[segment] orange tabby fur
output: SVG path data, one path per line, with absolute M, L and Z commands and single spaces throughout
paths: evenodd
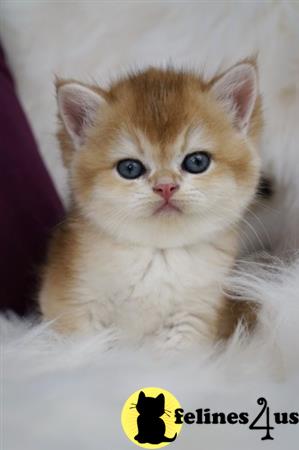
M 100 207 L 96 186 L 100 186 L 101 198 L 110 195 L 122 197 L 124 201 L 136 192 L 135 180 L 119 180 L 114 173 L 116 161 L 123 155 L 117 156 L 123 141 L 129 141 L 140 160 L 149 154 L 158 169 L 151 172 L 146 181 L 151 187 L 161 179 L 169 179 L 176 183 L 184 183 L 184 175 L 174 168 L 172 161 L 175 146 L 178 158 L 183 155 L 198 129 L 202 139 L 212 143 L 210 151 L 214 160 L 213 170 L 191 182 L 202 192 L 213 192 L 219 184 L 223 183 L 224 193 L 230 176 L 237 188 L 236 198 L 229 199 L 236 209 L 236 213 L 220 226 L 204 224 L 198 236 L 198 244 L 195 238 L 195 225 L 190 230 L 190 238 L 178 238 L 177 247 L 187 252 L 196 244 L 207 260 L 207 278 L 215 265 L 215 279 L 207 288 L 207 293 L 201 301 L 205 306 L 196 311 L 191 307 L 191 316 L 198 317 L 206 324 L 201 334 L 211 340 L 217 333 L 219 314 L 223 307 L 222 284 L 234 263 L 238 247 L 238 227 L 239 219 L 254 196 L 259 176 L 259 159 L 255 149 L 262 125 L 260 96 L 256 98 L 246 137 L 240 136 L 232 124 L 229 116 L 214 98 L 211 89 L 224 74 L 206 82 L 197 74 L 167 69 L 152 68 L 131 75 L 116 82 L 106 91 L 96 86 L 80 83 L 103 98 L 103 104 L 94 124 L 86 132 L 86 140 L 81 150 L 77 150 L 62 120 L 58 135 L 65 164 L 70 169 L 70 182 L 72 190 L 72 206 L 66 222 L 55 232 L 50 248 L 48 262 L 44 270 L 40 301 L 41 310 L 46 319 L 56 319 L 55 327 L 62 332 L 86 331 L 123 323 L 105 296 L 105 286 L 97 299 L 96 282 L 89 293 L 88 283 L 97 275 L 89 278 L 85 273 L 89 266 L 88 258 L 92 259 L 91 266 L 93 271 L 98 259 L 91 253 L 99 240 L 104 251 L 108 254 L 99 263 L 98 271 L 107 270 L 100 265 L 109 264 L 109 254 L 113 271 L 113 255 L 120 251 L 129 254 L 135 248 L 151 246 L 165 258 L 172 265 L 170 254 L 174 245 L 176 233 L 175 226 L 182 232 L 186 219 L 162 217 L 157 225 L 151 215 L 135 220 L 145 231 L 139 235 L 136 224 L 136 243 L 133 231 L 132 236 L 118 224 L 114 228 L 107 199 Z M 161 321 L 155 320 L 146 334 L 155 333 L 167 326 L 170 308 L 164 313 L 161 305 Z M 104 313 L 95 313 L 97 302 L 105 302 Z M 57 80 L 57 90 L 70 83 L 74 80 Z M 121 266 L 116 264 L 115 277 L 123 277 L 122 273 L 117 272 Z M 101 214 L 110 220 L 101 225 Z M 163 286 L 174 283 L 172 276 Z M 254 66 L 254 62 L 248 60 L 244 63 Z M 178 309 L 181 313 L 185 310 L 182 304 Z M 92 302 L 92 311 L 87 306 L 88 302 Z M 191 214 L 191 207 L 186 206 L 186 211 Z M 227 320 L 224 313 L 221 323 Z M 129 222 L 130 231 L 135 226 Z

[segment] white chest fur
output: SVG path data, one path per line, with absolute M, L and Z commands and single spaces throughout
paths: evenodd
M 119 245 L 105 239 L 96 243 L 92 241 L 86 248 L 77 268 L 78 278 L 76 289 L 76 296 L 81 298 L 83 303 L 90 309 L 89 313 L 93 323 L 107 326 L 114 325 L 123 330 L 129 335 L 140 336 L 155 333 L 178 313 L 188 311 L 192 314 L 205 314 L 214 307 L 219 298 L 223 279 L 227 272 L 232 258 L 227 252 L 221 251 L 213 245 L 203 243 L 191 247 L 160 250 L 134 246 Z

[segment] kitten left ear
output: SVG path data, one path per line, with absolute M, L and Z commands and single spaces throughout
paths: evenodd
M 62 120 L 68 133 L 72 139 L 74 146 L 78 149 L 85 142 L 87 130 L 94 124 L 99 108 L 104 101 L 103 97 L 92 90 L 78 83 L 72 82 L 63 85 L 57 88 L 57 97 L 59 112 Z
M 258 92 L 257 75 L 254 65 L 249 63 L 240 63 L 229 70 L 213 83 L 211 91 L 218 101 L 220 101 L 227 112 L 231 115 L 234 125 L 241 131 L 245 132 L 247 131 L 250 120 L 257 98 Z
M 146 397 L 144 392 L 142 391 L 140 391 L 138 398 L 138 402 L 144 400 L 145 398 Z

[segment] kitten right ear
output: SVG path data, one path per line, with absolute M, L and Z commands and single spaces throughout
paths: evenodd
M 76 149 L 80 148 L 84 143 L 86 139 L 86 132 L 94 124 L 100 107 L 105 101 L 103 97 L 92 90 L 78 83 L 71 82 L 57 86 L 57 98 L 59 113 L 62 120 L 68 133 L 71 138 Z
M 257 76 L 254 64 L 243 62 L 234 66 L 221 76 L 212 86 L 211 91 L 217 100 L 221 103 L 223 107 L 230 115 L 236 128 L 246 133 L 250 120 L 258 95 Z
M 159 394 L 156 398 L 163 406 L 164 409 L 165 401 L 165 397 L 163 393 Z

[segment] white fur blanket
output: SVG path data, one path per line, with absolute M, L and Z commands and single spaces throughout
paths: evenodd
M 271 246 L 272 253 L 281 257 L 299 247 L 299 156 L 298 152 L 299 132 L 299 3 L 288 1 L 264 2 L 137 2 L 5 1 L 0 6 L 0 34 L 16 79 L 21 99 L 30 119 L 44 158 L 62 196 L 66 199 L 66 178 L 54 136 L 56 108 L 52 81 L 55 74 L 106 82 L 117 71 L 138 65 L 162 63 L 166 61 L 203 68 L 208 75 L 221 65 L 228 65 L 245 56 L 259 52 L 260 83 L 263 96 L 266 122 L 262 148 L 263 170 L 274 178 L 276 193 L 270 206 L 258 212 L 258 216 L 250 221 L 255 230 L 250 238 Z M 299 262 L 295 258 L 293 263 L 280 263 L 278 268 L 269 272 L 263 266 L 250 264 L 243 266 L 243 276 L 234 282 L 262 303 L 258 333 L 250 339 L 238 332 L 226 350 L 214 349 L 170 362 L 158 360 L 149 349 L 111 349 L 111 333 L 82 340 L 64 339 L 53 334 L 48 326 L 25 322 L 12 317 L 1 319 L 1 355 L 3 448 L 16 450 L 79 449 L 124 449 L 133 447 L 121 430 L 120 415 L 122 404 L 132 392 L 143 386 L 157 386 L 173 391 L 188 412 L 204 406 L 215 410 L 257 412 L 256 399 L 262 395 L 268 399 L 272 411 L 298 411 L 299 365 Z M 263 431 L 254 431 L 240 425 L 184 426 L 182 433 L 172 446 L 178 449 L 287 448 L 296 449 L 299 436 L 299 425 L 277 425 L 272 432 L 276 440 L 269 442 L 260 440 Z

